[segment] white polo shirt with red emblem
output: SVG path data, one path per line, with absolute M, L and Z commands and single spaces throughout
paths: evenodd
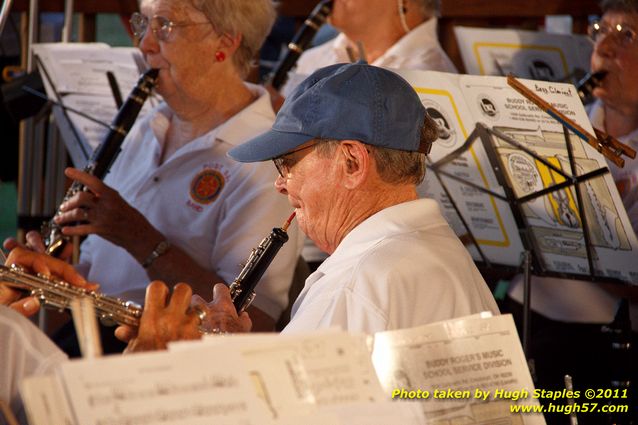
M 134 126 L 124 144 L 123 149 L 104 182 L 115 189 L 173 244 L 180 247 L 200 265 L 214 271 L 229 284 L 234 280 L 251 251 L 275 227 L 279 227 L 292 211 L 286 197 L 278 194 L 272 185 L 278 173 L 271 162 L 244 164 L 236 162 L 227 156 L 228 150 L 270 129 L 275 117 L 267 93 L 257 86 L 249 85 L 251 90 L 261 97 L 222 125 L 183 146 L 163 164 L 159 164 L 162 143 L 169 125 L 171 110 L 163 103 Z M 116 295 L 129 290 L 145 288 L 150 281 L 145 269 L 124 249 L 96 235 L 90 235 L 82 245 L 79 269 L 91 281 L 100 283 L 102 291 L 110 295 Z M 287 304 L 288 291 L 300 248 L 297 226 L 290 227 L 290 240 L 279 253 L 256 289 L 257 297 L 253 304 L 276 319 Z

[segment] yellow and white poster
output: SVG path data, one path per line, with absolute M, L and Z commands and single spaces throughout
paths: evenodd
M 497 165 L 491 162 L 480 139 L 475 140 L 466 151 L 444 166 L 438 177 L 429 169 L 424 183 L 419 188 L 420 195 L 437 199 L 454 230 L 465 241 L 470 231 L 485 257 L 494 264 L 518 266 L 525 248 L 531 249 L 543 271 L 570 276 L 585 276 L 590 274 L 583 223 L 587 225 L 595 276 L 616 279 L 632 283 L 638 283 L 638 242 L 610 173 L 580 182 L 578 191 L 571 185 L 512 207 L 506 200 L 481 191 L 480 187 L 505 197 L 505 190 L 496 177 L 501 174 L 517 199 L 563 183 L 571 176 L 579 176 L 608 166 L 605 157 L 573 134 L 569 134 L 576 166 L 572 171 L 562 125 L 508 85 L 505 77 L 459 75 L 425 71 L 397 71 L 412 84 L 429 113 L 441 127 L 440 136 L 433 148 L 430 160 L 435 163 L 463 145 L 478 123 L 504 134 L 542 158 L 556 169 L 551 168 L 524 151 L 496 136 L 490 136 L 490 148 L 498 159 Z M 593 130 L 574 87 L 570 84 L 519 80 L 535 93 L 593 135 Z M 474 245 L 467 245 L 475 260 L 483 259 Z M 444 193 L 441 183 L 449 190 L 450 198 Z M 567 178 L 554 169 L 564 172 Z

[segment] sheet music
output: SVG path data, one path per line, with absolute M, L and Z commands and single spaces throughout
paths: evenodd
M 217 337 L 171 345 L 169 351 L 107 357 L 90 360 L 75 360 L 62 365 L 57 376 L 28 378 L 22 385 L 23 396 L 33 425 L 54 423 L 74 425 L 147 424 L 192 424 L 287 425 L 303 423 L 307 425 L 384 425 L 390 423 L 409 425 L 436 423 L 539 425 L 545 424 L 542 416 L 532 414 L 510 415 L 511 405 L 539 405 L 533 397 L 533 386 L 511 316 L 495 316 L 483 314 L 431 324 L 411 329 L 376 333 L 374 337 L 374 351 L 370 357 L 370 337 L 339 332 L 319 332 L 308 335 L 249 335 Z M 468 393 L 464 396 L 403 400 L 389 399 L 397 389 L 407 391 Z
M 252 335 L 233 335 L 221 338 L 212 336 L 205 343 L 230 347 L 241 352 L 260 399 L 264 403 L 274 419 L 313 413 L 322 407 L 351 403 L 376 402 L 387 398 L 382 391 L 373 368 L 365 335 L 353 335 L 339 331 L 325 331 L 306 335 L 278 335 L 274 334 Z M 198 349 L 197 343 L 171 345 L 170 350 Z
M 537 425 L 546 423 L 541 414 L 511 414 L 509 406 L 513 404 L 538 405 L 538 400 L 531 397 L 534 388 L 511 315 L 503 315 L 488 318 L 472 317 L 452 320 L 404 330 L 375 333 L 372 358 L 380 380 L 387 394 L 399 390 L 428 392 L 426 396 L 411 401 L 421 403 L 426 419 L 436 419 L 436 423 L 461 423 L 468 425 L 491 423 Z M 523 397 L 525 390 L 529 397 Z M 517 400 L 516 393 L 522 396 Z
M 47 94 L 50 99 L 62 102 L 65 106 L 78 110 L 107 125 L 111 123 L 117 112 L 117 107 L 106 76 L 107 71 L 113 72 L 120 88 L 122 96 L 126 97 L 135 85 L 145 66 L 139 50 L 135 48 L 121 47 L 112 48 L 104 43 L 41 43 L 33 45 L 33 53 L 36 55 Z M 75 166 L 83 167 L 91 152 L 99 145 L 108 131 L 106 127 L 70 111 L 65 114 L 58 108 L 54 108 L 54 115 Z M 142 117 L 156 102 L 150 101 L 145 104 L 138 118 Z M 75 127 L 76 132 L 69 128 L 71 124 Z M 61 98 L 56 97 L 56 91 Z
M 339 405 L 325 406 L 321 409 L 321 412 L 335 417 L 339 424 L 346 425 L 386 425 L 390 424 L 413 425 L 427 425 L 428 423 L 422 411 L 416 403 L 404 403 L 393 401 L 384 401 L 372 403 L 351 403 Z
M 275 421 L 273 425 L 386 425 L 390 424 L 411 425 L 424 425 L 428 424 L 419 406 L 414 403 L 400 403 L 388 401 L 371 403 L 349 403 L 325 406 L 320 406 L 311 414 L 284 416 Z
M 50 375 L 35 375 L 24 379 L 20 386 L 20 394 L 23 400 L 28 419 L 30 425 L 49 425 L 53 424 L 66 425 L 72 425 L 76 424 L 72 411 L 65 396 L 64 390 L 56 376 L 52 374 Z
M 60 373 L 78 424 L 97 425 L 128 424 L 132 425 L 173 424 L 195 425 L 200 424 L 229 424 L 254 425 L 267 423 L 263 419 L 266 414 L 257 400 L 240 354 L 229 347 L 203 347 L 198 350 L 179 352 L 158 352 L 108 357 L 98 360 L 72 361 L 61 366 Z
M 552 34 L 543 32 L 509 29 L 498 29 L 455 27 L 454 30 L 467 74 L 505 76 L 511 73 L 521 78 L 549 81 L 570 81 L 570 76 L 577 75 L 581 77 L 586 74 L 590 67 L 589 61 L 594 45 L 587 36 L 579 35 Z

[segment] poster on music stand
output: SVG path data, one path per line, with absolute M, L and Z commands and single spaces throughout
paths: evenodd
M 547 81 L 577 81 L 588 72 L 590 57 L 594 46 L 588 36 L 580 35 L 555 34 L 526 30 L 455 27 L 455 33 L 464 66 L 468 74 L 483 75 L 505 76 L 511 73 L 519 77 Z
M 107 133 L 108 127 L 118 110 L 106 73 L 111 72 L 114 76 L 122 96 L 126 98 L 136 83 L 142 71 L 146 66 L 138 49 L 125 47 L 111 47 L 103 43 L 42 43 L 33 45 L 33 51 L 48 97 L 70 109 L 53 108 L 55 118 L 70 156 L 76 167 L 83 167 L 94 149 L 100 144 Z M 138 118 L 143 116 L 157 102 L 149 101 L 143 108 Z M 85 116 L 75 113 L 71 109 L 82 112 Z
M 475 260 L 508 266 L 520 266 L 522 251 L 532 248 L 542 268 L 536 272 L 578 278 L 591 276 L 580 214 L 574 187 L 567 187 L 533 199 L 523 204 L 521 209 L 522 223 L 518 221 L 483 144 L 479 141 L 471 144 L 467 150 L 441 168 L 443 175 L 428 171 L 425 184 L 419 187 L 420 195 L 430 197 L 439 202 L 446 217 L 459 237 L 472 234 L 479 247 L 467 245 Z M 504 77 L 459 75 L 425 71 L 397 71 L 412 84 L 427 110 L 442 129 L 429 159 L 435 163 L 464 145 L 478 122 L 502 133 L 527 147 L 553 166 L 571 175 L 579 176 L 608 166 L 605 157 L 571 133 L 576 170 L 570 169 L 563 125 L 510 87 Z M 593 275 L 633 283 L 638 282 L 638 242 L 611 175 L 605 173 L 580 184 L 593 255 Z M 561 184 L 565 178 L 526 153 L 492 135 L 491 143 L 504 166 L 498 171 L 506 174 L 517 198 Z M 568 84 L 520 80 L 529 88 L 589 132 L 594 133 L 574 86 Z M 497 196 L 484 192 L 481 188 L 493 191 Z M 532 239 L 524 242 L 521 233 Z M 443 189 L 442 184 L 449 190 L 449 196 Z

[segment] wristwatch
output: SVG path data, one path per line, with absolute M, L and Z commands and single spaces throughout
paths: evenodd
M 159 257 L 167 252 L 171 246 L 170 242 L 166 240 L 161 240 L 163 241 L 159 242 L 151 253 L 142 263 L 142 267 L 147 268 Z

